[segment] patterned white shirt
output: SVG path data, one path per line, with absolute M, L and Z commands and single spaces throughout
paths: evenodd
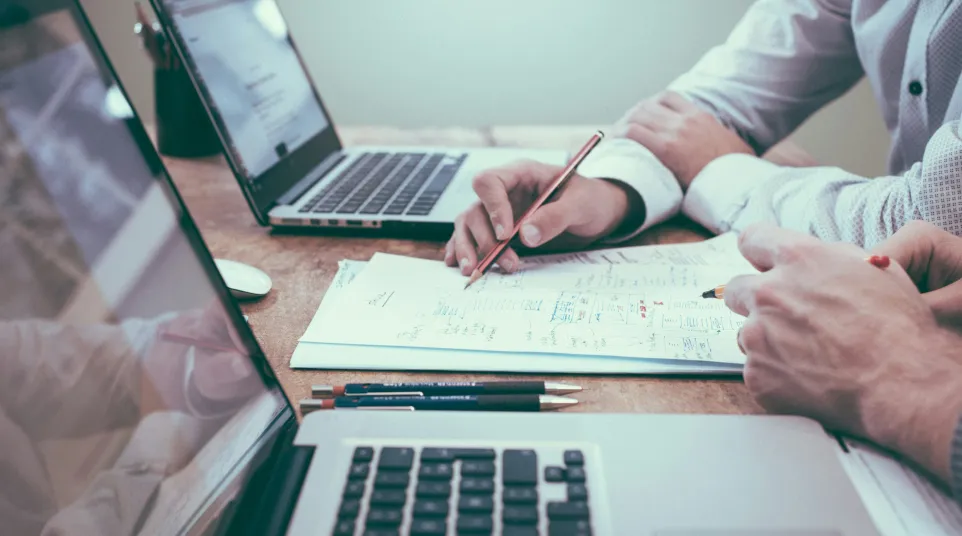
M 707 109 L 761 154 L 791 133 L 810 115 L 851 88 L 863 75 L 868 78 L 892 139 L 888 176 L 869 179 L 832 167 L 790 168 L 746 155 L 728 155 L 715 160 L 695 178 L 684 198 L 671 173 L 644 148 L 630 140 L 614 139 L 604 142 L 579 169 L 585 176 L 618 179 L 637 189 L 646 205 L 646 220 L 639 232 L 681 211 L 714 232 L 737 231 L 754 222 L 765 220 L 831 240 L 843 240 L 869 247 L 888 237 L 908 221 L 920 218 L 962 236 L 962 78 L 962 0 L 760 0 L 751 7 L 725 43 L 709 51 L 694 68 L 668 87 Z

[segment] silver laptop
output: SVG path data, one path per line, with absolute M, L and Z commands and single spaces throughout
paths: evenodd
M 133 534 L 379 535 L 414 534 L 725 536 L 869 536 L 877 533 L 840 462 L 837 442 L 813 422 L 797 418 L 739 416 L 359 411 L 312 412 L 299 424 L 275 375 L 219 275 L 211 257 L 75 0 L 0 1 L 0 406 L 0 474 L 0 521 L 4 534 L 56 533 L 106 536 Z
M 259 223 L 280 227 L 307 227 L 381 230 L 394 235 L 420 236 L 450 233 L 454 219 L 476 199 L 470 182 L 480 171 L 525 158 L 561 165 L 567 160 L 565 151 L 499 148 L 393 147 L 344 147 L 288 33 L 286 23 L 274 0 L 154 0 L 155 6 L 210 115 L 231 166 Z

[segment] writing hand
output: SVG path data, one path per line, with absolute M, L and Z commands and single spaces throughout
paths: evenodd
M 875 248 L 872 252 L 887 255 L 904 268 L 915 284 L 941 324 L 958 328 L 962 326 L 962 239 L 932 224 L 922 221 L 912 221 L 904 226 L 890 238 Z
M 683 191 L 687 189 L 696 176 L 711 162 L 717 158 L 728 154 L 739 153 L 754 155 L 754 151 L 737 135 L 719 123 L 717 119 L 678 94 L 668 91 L 643 101 L 630 111 L 624 122 L 622 135 L 646 147 L 676 176 Z
M 725 302 L 734 312 L 748 317 L 737 338 L 747 357 L 744 376 L 746 386 L 759 404 L 770 411 L 804 415 L 818 420 L 831 429 L 864 437 L 905 454 L 940 477 L 948 478 L 948 455 L 952 437 L 962 409 L 962 366 L 955 358 L 962 336 L 939 326 L 931 310 L 907 274 L 896 263 L 883 270 L 863 261 L 865 253 L 853 245 L 823 243 L 809 236 L 769 226 L 754 226 L 743 232 L 738 243 L 742 253 L 762 274 L 734 278 L 726 287 Z
M 485 171 L 474 179 L 473 186 L 479 200 L 457 217 L 453 234 L 446 247 L 444 260 L 448 266 L 459 266 L 463 275 L 469 275 L 479 262 L 498 242 L 509 235 L 516 221 L 562 171 L 562 167 L 533 162 L 521 162 L 510 166 Z M 542 246 L 569 247 L 590 243 L 612 232 L 625 218 L 629 210 L 629 194 L 627 189 L 608 181 L 588 179 L 575 174 L 561 192 L 535 212 L 528 223 L 521 229 L 520 238 L 523 245 L 533 248 Z M 506 249 L 497 262 L 502 270 L 509 273 L 520 268 L 520 259 L 512 249 Z

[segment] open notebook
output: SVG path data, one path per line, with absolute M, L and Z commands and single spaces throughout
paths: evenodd
M 700 292 L 727 281 L 734 275 L 755 271 L 738 253 L 734 234 L 698 243 L 625 248 L 525 258 L 523 271 L 509 276 L 493 272 L 465 291 L 466 278 L 439 262 L 382 254 L 375 255 L 369 263 L 345 260 L 292 358 L 293 368 L 324 368 L 571 373 L 739 374 L 743 360 L 734 338 L 743 319 L 729 311 L 720 300 L 704 300 Z

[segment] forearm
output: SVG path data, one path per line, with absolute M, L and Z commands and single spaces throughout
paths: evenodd
M 958 235 L 962 233 L 962 143 L 958 133 L 959 120 L 941 127 L 930 140 L 923 160 L 903 175 L 867 179 L 837 168 L 801 168 L 785 167 L 744 155 L 730 155 L 713 160 L 694 180 L 681 207 L 685 214 L 715 232 L 738 231 L 755 222 L 768 221 L 827 240 L 841 240 L 869 248 L 889 236 L 910 220 L 925 220 Z

